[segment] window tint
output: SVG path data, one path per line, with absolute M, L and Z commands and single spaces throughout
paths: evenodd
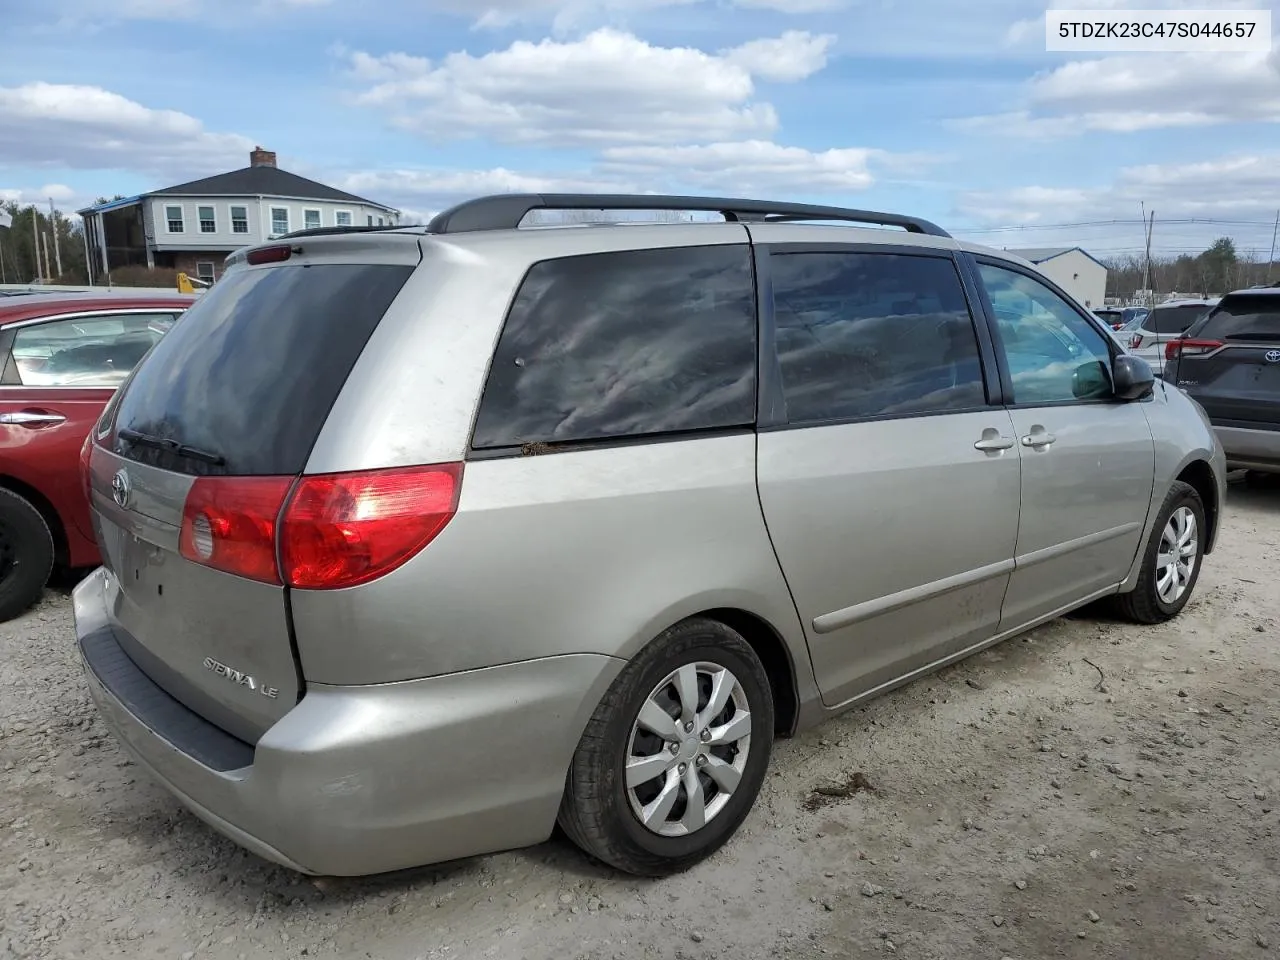
M 1201 323 L 1197 324 L 1196 336 L 1212 339 L 1227 340 L 1257 340 L 1269 342 L 1280 341 L 1280 295 L 1259 295 L 1243 294 L 1228 296 Z
M 789 422 L 796 423 L 962 410 L 985 405 L 986 399 L 977 341 L 959 277 L 950 259 L 870 253 L 801 253 L 771 255 L 777 349 Z
M 223 463 L 206 463 L 115 437 L 112 448 L 133 459 L 178 472 L 246 475 L 299 473 L 329 412 L 367 340 L 413 270 L 409 265 L 313 264 L 232 270 L 207 291 L 169 332 L 130 381 L 118 403 L 114 427 L 174 441 L 217 455 Z
M 753 424 L 755 412 L 756 327 L 750 249 L 744 245 L 604 253 L 536 263 L 522 283 L 498 343 L 475 427 L 474 447 L 495 448 L 538 442 L 580 441 Z
M 979 269 L 994 310 L 1000 335 L 1012 378 L 1015 404 L 1028 404 L 1109 398 L 1112 394 L 1110 375 L 1111 354 L 1105 336 L 1048 287 L 1027 275 L 987 264 L 980 264 Z
M 117 315 L 56 320 L 20 328 L 15 333 L 12 352 L 20 382 L 27 386 L 117 387 L 170 326 L 175 314 Z
M 1141 326 L 1163 336 L 1176 336 L 1182 333 L 1199 318 L 1207 313 L 1211 307 L 1201 304 L 1177 306 L 1157 307 Z

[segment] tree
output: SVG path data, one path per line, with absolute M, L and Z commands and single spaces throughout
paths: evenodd
M 1233 241 L 1227 237 L 1221 237 L 1198 257 L 1200 271 L 1204 279 L 1203 290 L 1206 294 L 1224 294 L 1235 286 L 1236 267 L 1238 259 Z
M 83 234 L 79 223 L 58 214 L 55 222 L 35 206 L 21 207 L 12 201 L 3 208 L 12 218 L 11 228 L 0 228 L 0 277 L 8 283 L 28 283 L 39 278 L 71 284 L 87 283 Z M 57 276 L 54 237 L 55 228 L 63 268 L 61 276 Z M 37 271 L 36 232 L 41 236 L 40 254 L 41 270 Z M 43 264 L 46 243 L 50 262 Z

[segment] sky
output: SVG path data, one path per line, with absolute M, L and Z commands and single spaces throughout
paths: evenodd
M 245 166 L 254 144 L 277 152 L 281 167 L 423 217 L 469 196 L 514 190 L 700 193 L 834 204 L 924 216 L 961 236 L 1001 248 L 1077 245 L 1104 259 L 1143 247 L 1142 209 L 1156 212 L 1151 244 L 1157 256 L 1199 251 L 1220 235 L 1232 236 L 1242 254 L 1268 257 L 1280 202 L 1280 46 L 1269 53 L 1046 53 L 1042 2 L 1015 0 L 364 0 L 4 0 L 0 24 L 0 199 L 49 203 L 71 212 L 101 195 L 130 195 Z M 1280 0 L 1069 0 L 1054 7 L 1271 8 L 1278 27 Z

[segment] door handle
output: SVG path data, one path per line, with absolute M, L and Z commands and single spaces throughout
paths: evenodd
M 1053 444 L 1056 440 L 1056 436 L 1043 430 L 1043 427 L 1035 427 L 1030 434 L 1021 438 L 1021 443 L 1025 446 L 1035 448 L 1046 447 Z
M 1014 439 L 999 435 L 982 438 L 974 443 L 974 448 L 980 451 L 986 452 L 1007 450 L 1013 447 L 1015 443 Z
M 4 424 L 31 427 L 51 426 L 66 421 L 66 416 L 53 412 L 34 410 L 23 410 L 9 413 L 0 413 L 0 424 Z

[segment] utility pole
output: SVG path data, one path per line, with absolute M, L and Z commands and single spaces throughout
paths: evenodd
M 1273 238 L 1268 263 L 1268 273 L 1265 279 L 1267 283 L 1273 282 L 1272 274 L 1275 255 L 1277 232 L 1280 228 L 1280 210 L 1278 210 L 1273 228 Z
M 35 278 L 37 282 L 43 279 L 43 269 L 40 257 L 40 236 L 38 224 L 39 216 L 38 210 L 33 203 L 31 208 L 33 229 L 34 256 L 35 258 L 36 274 Z
M 52 198 L 49 198 L 54 242 L 55 259 L 57 270 L 57 276 L 61 277 L 63 273 L 62 263 L 60 255 L 60 245 L 58 233 L 58 215 Z
M 48 233 L 41 233 L 41 239 L 43 246 L 45 267 L 47 271 L 51 272 L 51 262 L 49 257 L 48 242 Z M 48 277 L 51 280 L 56 278 L 52 277 Z
M 1142 207 L 1145 224 L 1147 228 L 1146 233 L 1143 289 L 1146 293 L 1149 302 L 1149 306 L 1154 307 L 1154 293 L 1151 288 L 1151 243 L 1154 220 L 1154 209 L 1151 213 L 1148 221 L 1145 210 L 1145 202 Z

